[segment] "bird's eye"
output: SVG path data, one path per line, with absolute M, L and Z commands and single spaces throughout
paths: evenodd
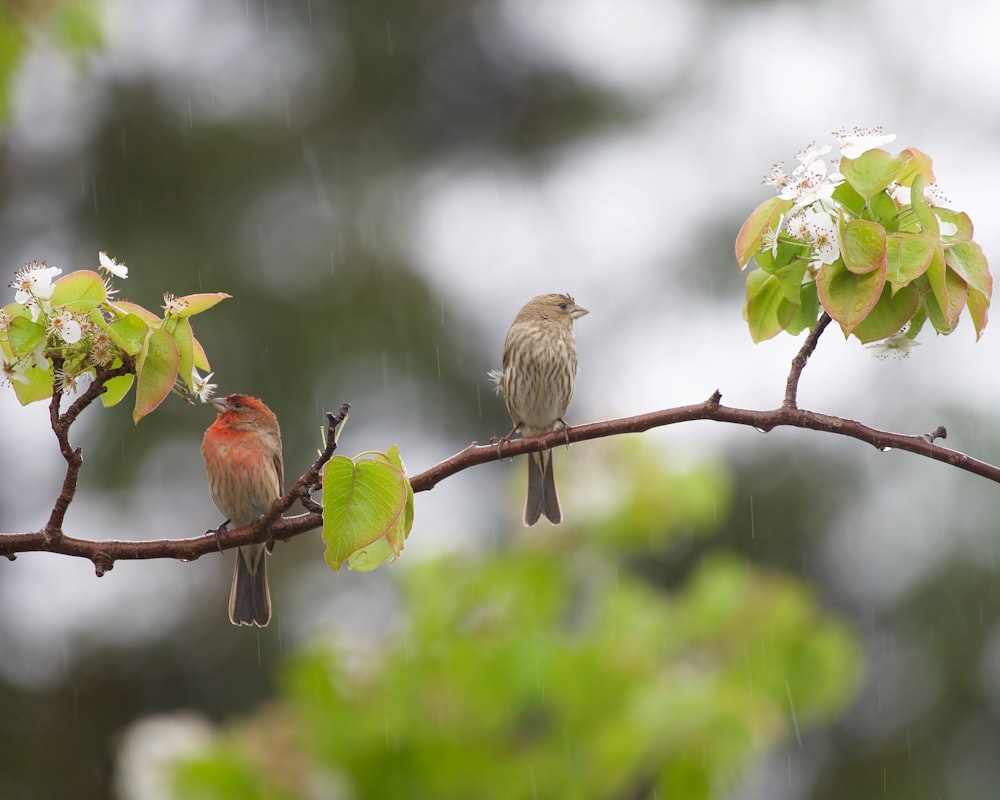
M 238 401 L 233 404 L 234 409 L 239 409 L 243 407 L 243 403 L 239 401 Z
M 565 302 L 561 302 L 558 307 L 562 310 L 564 310 L 564 311 L 568 309 L 568 304 Z

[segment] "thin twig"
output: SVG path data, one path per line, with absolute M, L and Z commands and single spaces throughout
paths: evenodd
M 296 500 L 309 498 L 313 489 L 320 483 L 320 474 L 323 467 L 332 457 L 336 449 L 340 429 L 346 420 L 350 409 L 350 404 L 345 402 L 341 404 L 337 412 L 326 412 L 327 426 L 324 449 L 319 455 L 316 460 L 285 494 L 277 499 L 268 511 L 250 526 L 258 535 L 268 530 L 279 517 L 293 505 Z

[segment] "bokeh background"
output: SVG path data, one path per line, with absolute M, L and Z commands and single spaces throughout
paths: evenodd
M 741 2 L 689 0 L 389 0 L 262 2 L 258 0 L 25 0 L 0 4 L 0 271 L 37 258 L 66 270 L 95 267 L 103 249 L 131 267 L 122 295 L 154 308 L 162 292 L 228 291 L 234 297 L 195 321 L 222 390 L 261 395 L 282 420 L 286 475 L 300 475 L 321 443 L 322 412 L 349 400 L 354 408 L 340 445 L 347 454 L 398 444 L 411 473 L 510 427 L 487 379 L 516 308 L 537 292 L 568 291 L 592 312 L 576 325 L 582 369 L 570 421 L 582 422 L 701 401 L 718 388 L 727 404 L 769 408 L 780 403 L 789 362 L 802 342 L 787 336 L 753 346 L 741 317 L 743 283 L 732 254 L 740 222 L 770 191 L 759 183 L 771 164 L 843 126 L 879 124 L 933 157 L 938 181 L 955 208 L 969 212 L 988 258 L 999 252 L 994 193 L 1000 162 L 1000 50 L 994 45 L 997 11 L 988 0 Z M 185 712 L 207 731 L 259 713 L 289 686 L 288 660 L 317 644 L 363 664 L 398 645 L 406 631 L 448 637 L 407 616 L 409 603 L 434 591 L 420 571 L 453 558 L 453 574 L 542 547 L 566 564 L 585 550 L 667 598 L 714 558 L 793 581 L 826 624 L 841 624 L 856 647 L 822 713 L 798 720 L 790 682 L 782 712 L 723 778 L 683 795 L 750 798 L 995 797 L 1000 783 L 1000 599 L 997 587 L 997 486 L 938 464 L 807 431 L 758 432 L 699 422 L 557 452 L 566 526 L 520 531 L 524 465 L 506 462 L 469 470 L 416 497 L 416 521 L 402 560 L 373 574 L 330 573 L 317 532 L 279 546 L 271 564 L 275 619 L 266 631 L 232 629 L 225 617 L 232 556 L 182 563 L 121 563 L 99 581 L 86 561 L 34 553 L 0 564 L 0 798 L 144 796 L 122 764 L 130 730 L 153 714 Z M 800 405 L 916 434 L 946 425 L 949 446 L 997 462 L 998 337 L 991 328 L 978 344 L 967 319 L 951 337 L 925 335 L 910 359 L 879 361 L 831 328 L 802 377 Z M 89 412 L 74 432 L 86 458 L 80 494 L 67 516 L 67 532 L 85 538 L 193 537 L 220 522 L 205 488 L 198 443 L 212 413 L 172 399 L 135 428 L 126 407 Z M 0 530 L 38 529 L 57 493 L 63 468 L 42 405 L 20 408 L 9 389 L 0 391 Z M 376 796 L 357 775 L 296 796 Z M 651 797 L 667 783 L 633 780 L 628 791 L 593 786 L 594 797 Z M 673 513 L 700 491 L 711 514 Z M 409 796 L 464 796 L 424 788 Z M 698 703 L 674 712 L 698 717 Z

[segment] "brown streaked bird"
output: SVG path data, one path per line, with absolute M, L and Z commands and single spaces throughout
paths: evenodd
M 566 425 L 564 418 L 573 395 L 578 366 L 573 322 L 589 312 L 566 294 L 547 294 L 534 297 L 519 310 L 505 339 L 501 373 L 494 376 L 503 395 L 514 426 L 507 438 L 519 431 L 525 436 L 538 435 Z M 528 454 L 528 489 L 523 521 L 526 526 L 534 525 L 543 514 L 553 525 L 561 522 L 562 517 L 555 486 L 551 450 Z
M 282 445 L 279 425 L 275 415 L 260 399 L 239 393 L 208 401 L 218 415 L 205 434 L 201 448 L 208 475 L 209 490 L 213 501 L 228 523 L 237 528 L 250 524 L 266 512 L 282 492 L 283 480 Z M 273 548 L 272 543 L 244 546 L 237 553 L 229 606 L 229 616 L 232 624 L 266 626 L 271 617 L 271 605 L 266 570 L 265 550 Z

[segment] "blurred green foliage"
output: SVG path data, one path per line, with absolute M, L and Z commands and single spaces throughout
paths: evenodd
M 801 580 L 718 553 L 703 560 L 671 591 L 651 584 L 622 564 L 610 545 L 634 520 L 648 551 L 676 539 L 680 518 L 694 530 L 709 531 L 718 525 L 704 515 L 705 497 L 719 497 L 718 471 L 707 468 L 673 475 L 647 461 L 635 443 L 621 449 L 635 459 L 637 498 L 657 489 L 666 498 L 690 497 L 691 504 L 661 518 L 655 536 L 644 506 L 626 495 L 602 545 L 591 520 L 579 528 L 527 540 L 491 557 L 446 557 L 407 567 L 399 575 L 400 618 L 395 629 L 370 648 L 317 644 L 290 658 L 280 672 L 278 700 L 221 732 L 213 749 L 179 765 L 175 785 L 177 798 L 307 798 L 315 785 L 343 785 L 355 797 L 514 798 L 721 797 L 734 788 L 752 759 L 802 727 L 836 718 L 853 695 L 858 679 L 858 645 L 848 627 L 819 608 L 812 590 Z
M 103 36 L 100 14 L 102 5 L 98 0 L 0 0 L 0 128 L 8 121 L 12 112 L 11 99 L 15 76 L 32 38 L 40 35 L 50 37 L 66 53 L 84 55 L 102 46 Z

